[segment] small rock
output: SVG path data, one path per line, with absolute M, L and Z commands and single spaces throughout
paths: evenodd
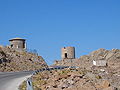
M 69 79 L 67 80 L 70 85 L 73 85 L 74 83 L 74 81 Z
M 109 81 L 106 80 L 102 82 L 102 86 L 103 88 L 107 88 L 111 86 L 110 85 Z

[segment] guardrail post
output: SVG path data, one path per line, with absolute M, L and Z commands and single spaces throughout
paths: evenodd
M 32 81 L 31 77 L 30 79 L 29 77 L 27 80 L 27 86 L 26 90 L 33 90 Z

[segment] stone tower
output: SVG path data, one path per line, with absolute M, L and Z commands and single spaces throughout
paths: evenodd
M 62 59 L 75 59 L 75 48 L 73 47 L 65 47 L 61 49 L 61 55 Z
M 25 39 L 19 38 L 14 38 L 9 40 L 10 44 L 10 47 L 17 50 L 22 50 L 26 49 L 26 46 Z

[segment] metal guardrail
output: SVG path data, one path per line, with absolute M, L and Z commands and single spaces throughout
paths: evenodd
M 34 75 L 40 72 L 47 71 L 55 70 L 59 70 L 67 68 L 73 68 L 71 69 L 75 68 L 73 69 L 80 68 L 76 66 L 54 66 L 56 67 L 44 68 L 34 71 L 33 75 Z
M 26 90 L 33 90 L 32 80 L 33 79 L 29 78 L 27 80 L 27 86 Z

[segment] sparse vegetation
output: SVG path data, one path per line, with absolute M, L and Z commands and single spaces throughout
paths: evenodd
M 19 90 L 26 90 L 26 81 L 25 81 L 19 86 Z
M 94 76 L 97 78 L 95 79 L 101 79 L 103 78 L 99 75 Z

